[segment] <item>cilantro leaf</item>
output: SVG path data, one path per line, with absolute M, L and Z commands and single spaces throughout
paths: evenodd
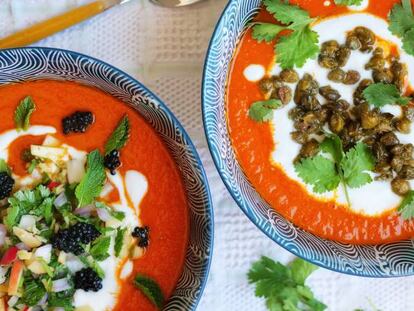
M 253 32 L 252 34 L 253 38 L 260 42 L 262 41 L 269 42 L 276 38 L 276 37 L 281 31 L 285 29 L 285 27 L 276 24 L 268 23 L 258 23 L 253 26 Z
M 101 237 L 94 241 L 94 242 L 90 250 L 90 254 L 94 259 L 98 261 L 102 261 L 106 259 L 110 256 L 108 252 L 110 247 L 111 242 L 111 238 L 108 236 L 101 236 Z
M 125 234 L 127 230 L 127 228 L 119 228 L 118 227 L 117 232 L 115 239 L 115 243 L 114 248 L 116 258 L 117 257 L 119 257 L 120 253 L 121 253 L 124 241 Z
M 291 264 L 286 266 L 267 257 L 263 256 L 260 260 L 254 263 L 248 274 L 249 283 L 256 285 L 256 296 L 265 298 L 267 307 L 270 311 L 301 310 L 308 310 L 323 311 L 327 307 L 321 302 L 316 300 L 311 290 L 304 284 L 307 278 L 317 267 L 300 259 L 295 259 Z
M 322 193 L 326 192 L 331 191 L 337 188 L 341 180 L 336 170 L 335 163 L 328 159 L 320 155 L 310 158 L 303 159 L 300 163 L 295 165 L 295 170 L 299 176 L 304 182 L 313 186 L 313 191 L 317 193 Z
M 134 283 L 135 286 L 142 291 L 143 294 L 160 310 L 162 309 L 164 302 L 165 299 L 161 289 L 159 285 L 152 279 L 142 274 L 138 274 L 135 278 Z
M 252 105 L 249 110 L 249 117 L 253 120 L 257 122 L 264 122 L 269 121 L 272 119 L 273 115 L 273 110 L 278 108 L 282 106 L 282 102 L 279 100 L 273 99 L 269 99 L 271 100 L 262 101 L 258 101 L 252 104 Z
M 401 216 L 404 220 L 408 220 L 413 218 L 414 216 L 414 191 L 412 190 L 405 196 L 400 205 L 398 209 L 398 211 L 401 215 Z
M 298 30 L 287 36 L 281 37 L 275 48 L 276 54 L 276 62 L 280 64 L 283 69 L 287 69 L 295 67 L 302 67 L 306 63 L 307 59 L 316 57 L 319 51 L 319 47 L 318 42 L 319 42 L 318 35 L 315 31 L 312 31 L 309 27 L 305 27 L 304 29 Z
M 363 95 L 368 102 L 370 104 L 374 106 L 379 108 L 389 104 L 408 105 L 410 98 L 401 96 L 399 91 L 397 87 L 392 84 L 376 83 L 370 85 L 363 91 Z
M 87 161 L 87 168 L 86 172 L 78 186 L 76 187 L 75 194 L 78 201 L 79 208 L 80 207 L 87 205 L 93 202 L 93 201 L 101 192 L 106 178 L 104 166 L 104 160 L 99 150 L 95 150 L 88 154 Z
M 389 30 L 395 35 L 401 38 L 403 42 L 403 48 L 409 55 L 414 55 L 414 17 L 412 9 L 411 0 L 402 0 L 401 4 L 398 3 L 394 5 L 389 16 Z
M 30 96 L 27 96 L 21 101 L 15 111 L 14 115 L 14 119 L 16 127 L 18 131 L 24 130 L 24 131 L 28 130 L 28 129 L 30 125 L 30 118 L 33 112 L 35 111 L 36 107 L 34 103 L 34 102 Z
M 320 149 L 325 152 L 331 154 L 332 157 L 336 163 L 340 163 L 342 159 L 344 154 L 342 142 L 339 136 L 335 134 L 329 134 L 320 145 Z
M 288 25 L 288 28 L 294 30 L 302 29 L 313 21 L 314 19 L 310 18 L 309 13 L 298 6 L 283 2 L 280 0 L 265 0 L 264 3 L 268 12 L 274 15 L 277 20 L 283 24 Z
M 343 176 L 346 183 L 349 187 L 354 188 L 358 188 L 368 183 L 372 182 L 372 177 L 366 172 L 373 170 L 375 165 L 375 161 L 371 152 L 369 148 L 363 143 L 359 142 L 356 146 L 347 152 L 340 165 L 343 172 Z
M 25 304 L 29 306 L 35 306 L 43 297 L 46 293 L 46 290 L 40 280 L 37 280 L 32 277 L 30 273 L 26 275 L 25 276 L 23 286 L 24 286 L 24 290 L 22 299 Z
M 363 0 L 335 0 L 335 4 L 338 5 L 346 6 L 359 5 L 361 4 Z
M 0 159 L 0 172 L 5 172 L 9 174 L 10 176 L 11 172 L 10 168 L 7 163 L 4 159 Z
M 125 145 L 129 137 L 130 133 L 130 124 L 129 119 L 127 115 L 125 115 L 119 123 L 117 127 L 111 135 L 105 145 L 105 154 L 107 154 L 114 150 L 118 150 L 122 149 Z

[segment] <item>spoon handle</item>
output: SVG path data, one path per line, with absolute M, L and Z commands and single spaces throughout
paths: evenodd
M 20 31 L 0 40 L 0 49 L 20 47 L 29 45 L 42 39 L 88 19 L 121 2 L 117 0 L 100 0 L 82 6 L 34 25 Z

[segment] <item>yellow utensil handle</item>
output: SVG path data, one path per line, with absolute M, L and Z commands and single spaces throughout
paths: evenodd
M 26 46 L 38 41 L 53 34 L 61 31 L 85 20 L 102 12 L 107 8 L 103 1 L 97 1 L 80 7 L 37 24 L 0 40 L 0 49 L 5 48 L 10 48 Z

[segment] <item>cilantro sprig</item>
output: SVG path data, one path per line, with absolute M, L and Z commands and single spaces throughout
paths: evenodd
M 162 309 L 165 299 L 161 289 L 157 282 L 151 278 L 147 276 L 142 274 L 138 274 L 135 278 L 134 283 L 135 286 L 142 291 L 143 294 L 160 310 Z
M 33 100 L 30 96 L 27 96 L 21 101 L 15 111 L 14 116 L 15 125 L 18 131 L 27 131 L 30 125 L 30 118 L 36 108 L 35 104 Z
M 361 4 L 363 0 L 335 0 L 335 4 L 338 5 L 346 6 L 359 5 Z
M 295 165 L 295 169 L 299 177 L 306 183 L 313 186 L 313 191 L 317 193 L 322 193 L 334 190 L 342 183 L 347 197 L 348 205 L 350 202 L 347 187 L 354 188 L 358 188 L 373 181 L 371 175 L 368 173 L 374 169 L 375 163 L 372 153 L 368 147 L 362 142 L 357 143 L 354 148 L 350 149 L 348 152 L 344 152 L 341 140 L 337 135 L 331 134 L 325 138 L 320 147 L 322 152 L 330 155 L 331 159 L 319 154 L 313 157 L 303 159 L 301 162 Z
M 263 256 L 260 260 L 254 263 L 248 274 L 248 279 L 250 283 L 256 285 L 256 289 L 255 293 L 257 297 L 262 297 L 266 299 L 266 305 L 269 310 L 306 310 L 321 311 L 325 310 L 327 306 L 315 298 L 313 292 L 305 283 L 310 274 L 317 269 L 317 267 L 301 259 L 296 259 L 286 266 L 267 257 Z
M 370 104 L 376 107 L 380 108 L 386 105 L 391 105 L 395 104 L 403 106 L 409 104 L 410 98 L 401 95 L 397 87 L 392 84 L 376 83 L 368 86 L 363 92 L 363 96 L 368 102 Z
M 277 63 L 284 69 L 303 66 L 309 58 L 315 58 L 319 51 L 318 41 L 319 43 L 318 35 L 315 31 L 311 30 L 310 25 L 315 19 L 310 17 L 309 13 L 297 6 L 286 3 L 280 0 L 265 0 L 264 3 L 268 12 L 272 14 L 283 26 L 270 23 L 256 23 L 253 27 L 253 38 L 259 41 L 263 41 L 270 42 L 275 39 L 284 30 L 289 30 L 290 33 L 281 37 L 275 45 L 276 59 Z
M 414 218 L 414 191 L 410 191 L 404 198 L 401 203 L 398 209 L 398 211 L 403 219 L 406 220 L 408 220 Z
M 270 100 L 262 101 L 258 101 L 252 104 L 250 108 L 249 109 L 249 117 L 253 120 L 257 122 L 264 122 L 272 120 L 274 108 L 275 109 L 279 108 L 282 106 L 282 102 L 280 100 L 272 99 L 268 99 Z
M 412 7 L 411 0 L 402 0 L 402 2 L 394 5 L 389 15 L 389 30 L 395 35 L 401 38 L 403 42 L 403 48 L 409 55 L 414 55 L 414 17 Z
M 95 150 L 88 154 L 87 159 L 87 168 L 86 172 L 78 186 L 76 187 L 75 194 L 78 201 L 79 206 L 81 207 L 92 203 L 95 198 L 98 197 L 101 192 L 106 178 L 104 164 L 104 159 L 99 150 Z

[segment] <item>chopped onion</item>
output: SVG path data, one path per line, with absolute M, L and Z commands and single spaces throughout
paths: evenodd
M 97 212 L 98 216 L 101 220 L 105 222 L 111 219 L 111 216 L 109 212 L 106 208 L 97 208 Z
M 45 245 L 40 247 L 36 249 L 35 254 L 36 258 L 37 257 L 43 258 L 46 263 L 49 263 L 51 259 L 52 247 L 52 245 L 51 244 L 47 244 Z
M 48 294 L 45 294 L 42 298 L 37 304 L 40 305 L 45 305 L 47 301 L 48 297 Z
M 87 217 L 91 215 L 91 212 L 95 210 L 95 206 L 92 204 L 86 206 L 85 207 L 79 208 L 74 211 L 74 214 L 81 216 L 85 216 Z
M 19 299 L 19 297 L 17 296 L 12 296 L 8 301 L 7 303 L 9 307 L 13 307 L 17 302 Z
M 21 218 L 19 225 L 19 227 L 27 231 L 32 231 L 36 224 L 36 217 L 31 215 L 23 215 Z
M 65 194 L 65 192 L 63 192 L 59 194 L 55 200 L 54 205 L 58 208 L 62 206 L 68 202 L 67 198 Z
M 52 282 L 52 291 L 55 292 L 60 292 L 65 291 L 71 288 L 71 286 L 68 281 L 67 278 L 61 278 L 63 279 L 56 280 Z
M 6 236 L 7 235 L 7 231 L 6 227 L 2 224 L 0 224 L 0 247 L 4 245 Z
M 21 242 L 15 245 L 19 250 L 25 250 L 27 251 L 31 249 L 31 248 L 26 245 L 25 243 Z

